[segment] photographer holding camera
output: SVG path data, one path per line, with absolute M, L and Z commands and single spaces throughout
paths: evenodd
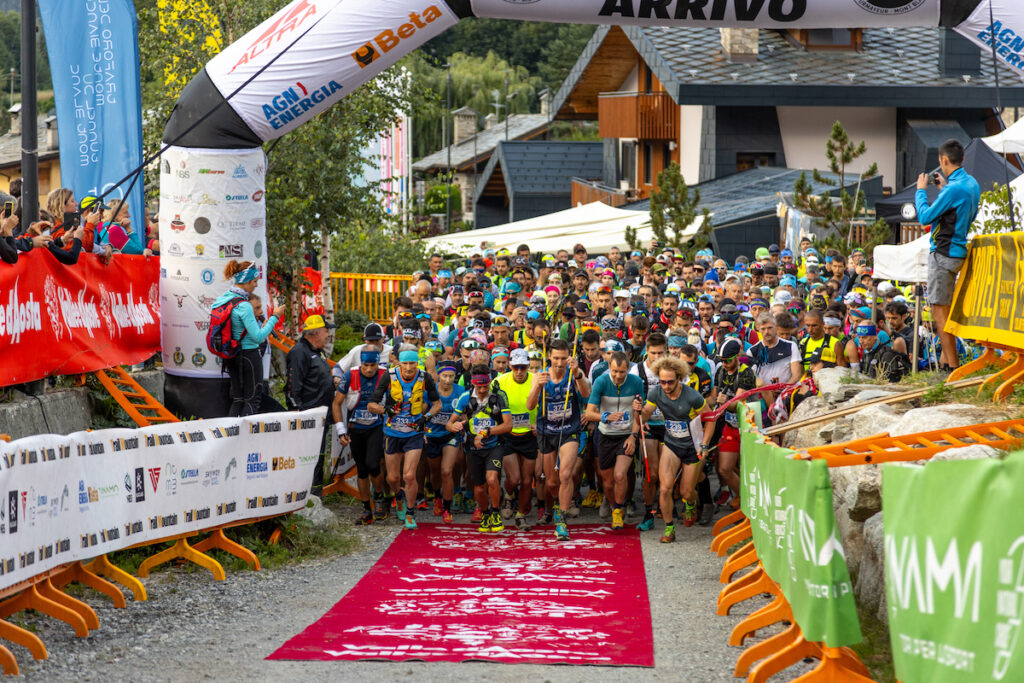
M 918 176 L 915 204 L 920 224 L 931 226 L 927 284 L 927 296 L 938 330 L 941 342 L 940 370 L 948 372 L 959 366 L 956 338 L 945 330 L 958 272 L 966 259 L 968 231 L 979 209 L 980 187 L 976 180 L 963 169 L 964 148 L 956 139 L 950 139 L 940 146 L 938 155 L 941 172 L 933 175 L 933 181 L 941 189 L 933 204 L 929 205 L 926 189 L 929 181 L 928 175 L 923 173 Z

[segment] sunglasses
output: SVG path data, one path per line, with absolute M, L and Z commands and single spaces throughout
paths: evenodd
M 693 271 L 697 274 L 703 274 L 706 270 L 702 267 L 695 267 Z
M 671 380 L 659 380 L 660 385 L 665 386 L 673 386 L 678 381 L 675 379 Z
M 509 319 L 504 316 L 494 316 L 491 320 L 492 326 L 505 326 L 509 325 Z
M 401 319 L 406 319 L 415 317 L 415 314 L 412 312 L 407 312 L 401 312 L 398 314 L 398 318 Z

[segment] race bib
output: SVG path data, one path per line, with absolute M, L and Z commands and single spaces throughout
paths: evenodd
M 627 410 L 623 414 L 623 418 L 616 421 L 611 421 L 607 423 L 609 428 L 616 431 L 622 431 L 631 428 L 631 412 Z
M 447 423 L 451 415 L 451 412 L 442 412 L 435 415 L 432 419 L 430 423 L 443 426 Z
M 664 422 L 664 416 L 660 408 L 655 408 L 655 409 L 650 418 L 649 422 L 656 423 L 660 423 Z
M 472 432 L 477 435 L 486 429 L 492 429 L 495 425 L 495 421 L 490 418 L 480 418 L 474 417 L 472 420 Z
M 413 417 L 409 416 L 400 415 L 392 418 L 389 424 L 389 427 L 397 431 L 410 432 L 415 431 L 415 421 Z
M 675 438 L 680 439 L 691 440 L 691 436 L 689 430 L 689 426 L 688 422 L 680 421 L 666 420 L 666 434 Z
M 558 421 L 566 419 L 571 416 L 571 408 L 567 408 L 562 404 L 550 405 L 547 412 L 547 419 L 553 421 Z
M 353 412 L 351 422 L 362 425 L 372 425 L 377 421 L 378 417 L 366 409 L 358 409 Z
M 521 413 L 519 414 L 512 414 L 512 418 L 513 428 L 530 428 L 530 417 L 529 413 Z

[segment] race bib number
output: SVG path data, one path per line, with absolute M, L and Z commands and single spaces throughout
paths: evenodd
M 734 428 L 738 428 L 738 418 L 736 413 L 729 412 L 725 412 L 724 415 L 726 424 Z
M 622 419 L 608 422 L 608 427 L 616 431 L 622 431 L 631 427 L 631 412 L 627 410 L 628 411 L 624 411 Z
M 443 426 L 447 423 L 452 413 L 448 412 L 441 412 L 434 416 L 431 421 L 432 424 Z
M 415 431 L 415 419 L 411 416 L 398 415 L 391 419 L 389 426 L 396 431 L 410 432 Z
M 495 421 L 490 418 L 478 418 L 474 417 L 472 420 L 472 432 L 477 435 L 486 429 L 492 429 L 495 425 Z
M 567 408 L 562 404 L 557 404 L 549 406 L 547 413 L 547 420 L 558 421 L 568 419 L 571 415 L 571 408 Z
M 679 439 L 691 440 L 691 436 L 689 430 L 689 426 L 688 422 L 668 420 L 666 422 L 666 434 L 673 437 Z
M 653 423 L 660 423 L 664 422 L 664 416 L 660 408 L 655 408 L 654 412 L 653 412 L 649 421 Z
M 358 409 L 353 412 L 351 422 L 362 425 L 372 425 L 378 420 L 377 416 L 365 409 Z
M 521 413 L 519 414 L 512 414 L 512 418 L 513 428 L 530 428 L 530 417 L 529 413 Z

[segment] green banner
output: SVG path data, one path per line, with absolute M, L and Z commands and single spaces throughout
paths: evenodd
M 738 406 L 741 429 L 741 503 L 743 512 L 751 522 L 752 534 L 758 556 L 768 574 L 781 588 L 806 639 L 837 647 L 859 643 L 862 638 L 843 548 L 836 529 L 831 482 L 825 462 L 792 459 L 794 452 L 765 442 L 764 438 L 748 421 L 748 416 L 760 423 L 759 407 Z
M 906 683 L 954 681 L 1024 681 L 1024 644 L 1019 639 L 1024 593 L 1024 516 L 1019 512 L 1020 494 L 1024 487 L 1024 453 L 1015 453 L 1004 459 L 933 462 L 925 466 L 891 465 L 883 466 L 883 490 L 885 574 L 893 656 L 897 677 Z

